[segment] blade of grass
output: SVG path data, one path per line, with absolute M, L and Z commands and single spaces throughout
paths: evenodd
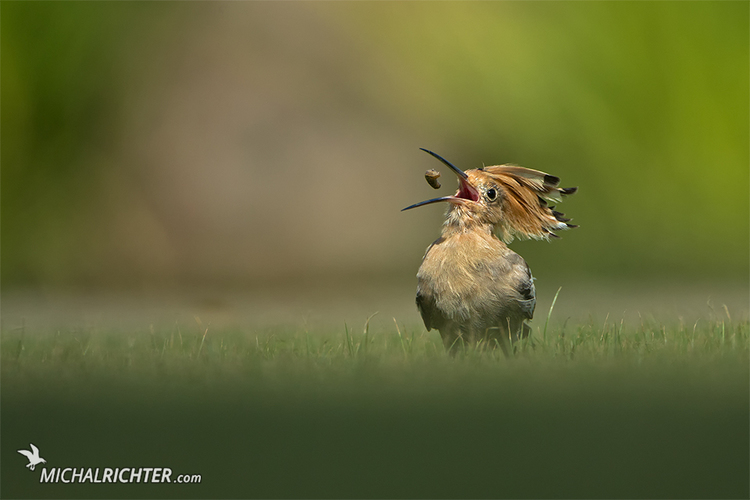
M 399 337 L 402 350 L 405 356 L 407 355 L 407 351 L 405 346 L 403 337 L 395 317 L 393 317 L 394 324 L 395 324 L 398 336 Z
M 559 287 L 554 297 L 549 310 L 543 331 L 543 341 L 546 346 L 547 343 L 547 330 L 549 321 L 557 299 L 562 287 Z
M 378 312 L 375 312 L 367 318 L 364 329 L 364 353 L 366 354 L 367 352 L 369 340 L 369 325 L 370 321 L 374 316 L 378 314 Z
M 208 329 L 209 328 L 206 328 L 202 337 L 197 356 L 200 356 L 203 346 L 204 345 Z
M 353 350 L 352 343 L 348 329 L 348 326 L 345 322 L 345 332 L 347 349 L 349 353 L 350 356 L 353 356 Z

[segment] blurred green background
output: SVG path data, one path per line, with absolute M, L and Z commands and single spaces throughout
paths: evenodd
M 747 321 L 750 230 L 749 168 L 750 3 L 734 2 L 0 2 L 0 258 L 2 365 L 3 496 L 13 497 L 460 497 L 614 498 L 747 497 L 748 425 Z M 539 295 L 533 335 L 546 339 L 548 308 L 558 286 L 564 286 L 549 324 L 550 343 L 574 346 L 557 357 L 449 358 L 435 347 L 412 359 L 395 344 L 405 338 L 439 347 L 438 332 L 425 332 L 413 302 L 416 271 L 426 246 L 438 236 L 443 213 L 437 205 L 401 214 L 400 208 L 436 195 L 422 177 L 427 168 L 443 168 L 418 147 L 434 150 L 464 169 L 509 162 L 551 173 L 581 190 L 559 207 L 580 226 L 552 242 L 516 242 L 511 246 L 530 263 Z M 190 489 L 142 485 L 97 489 L 95 485 L 40 486 L 17 452 L 31 441 L 38 445 L 51 466 L 126 466 L 168 463 L 180 472 L 204 474 L 205 483 Z M 371 338 L 384 352 L 353 358 L 343 343 L 373 312 Z M 604 332 L 623 337 L 632 357 L 618 356 Z M 598 354 L 572 353 L 583 331 Z M 444 168 L 442 195 L 456 186 Z M 281 346 L 275 355 L 264 350 L 272 340 Z M 310 339 L 321 347 L 310 356 Z
M 2 288 L 170 286 L 235 283 L 247 288 L 302 280 L 413 279 L 424 249 L 438 234 L 443 209 L 433 206 L 403 214 L 400 208 L 435 195 L 423 180 L 424 170 L 441 166 L 416 148 L 431 148 L 463 168 L 510 162 L 549 172 L 581 190 L 559 207 L 582 227 L 551 243 L 514 243 L 537 275 L 605 279 L 747 282 L 749 249 L 748 10 L 747 2 L 243 3 L 18 3 L 2 3 Z M 455 189 L 447 177 L 441 194 Z

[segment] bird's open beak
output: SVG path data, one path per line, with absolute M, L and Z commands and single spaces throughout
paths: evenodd
M 479 200 L 479 191 L 469 182 L 469 178 L 466 173 L 435 153 L 420 147 L 420 149 L 433 156 L 450 168 L 452 172 L 458 176 L 459 184 L 459 189 L 455 195 L 436 198 L 420 202 L 407 207 L 401 210 L 403 211 L 422 206 L 438 202 L 448 202 L 456 204 L 464 204 L 470 202 L 475 202 Z

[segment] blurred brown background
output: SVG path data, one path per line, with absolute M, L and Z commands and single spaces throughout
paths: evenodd
M 555 174 L 581 190 L 559 208 L 582 226 L 553 242 L 518 242 L 512 247 L 527 259 L 539 280 L 540 295 L 550 296 L 560 284 L 584 281 L 638 295 L 655 283 L 732 291 L 739 304 L 746 303 L 749 267 L 748 124 L 748 4 L 739 2 L 327 3 L 288 2 L 162 3 L 33 3 L 2 4 L 2 288 L 8 291 L 113 290 L 234 289 L 266 296 L 270 286 L 304 288 L 325 282 L 338 291 L 402 282 L 408 296 L 424 249 L 438 235 L 443 211 L 438 205 L 400 214 L 401 207 L 436 195 L 423 179 L 423 171 L 441 166 L 417 148 L 431 148 L 464 169 L 510 162 Z M 454 180 L 444 176 L 443 195 L 454 190 Z

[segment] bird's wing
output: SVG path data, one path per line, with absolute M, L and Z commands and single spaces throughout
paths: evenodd
M 39 451 L 37 447 L 33 444 L 30 443 L 30 446 L 32 451 L 34 455 L 35 456 L 39 456 Z
M 434 321 L 432 319 L 435 315 L 436 311 L 435 306 L 435 301 L 433 297 L 423 294 L 418 287 L 416 298 L 416 302 L 417 306 L 426 328 L 429 332 L 432 329 Z
M 520 312 L 525 319 L 532 319 L 534 313 L 536 302 L 536 298 L 534 280 L 529 267 L 525 260 L 517 254 L 513 253 L 507 257 L 511 264 L 511 284 L 517 295 L 516 299 Z
M 434 328 L 439 330 L 444 322 L 444 318 L 441 312 L 437 309 L 434 294 L 429 286 L 425 287 L 420 278 L 417 288 L 416 303 L 426 328 L 429 331 Z M 441 236 L 430 245 L 426 250 L 423 259 L 423 266 L 431 250 L 444 241 L 444 238 Z M 420 273 L 418 273 L 418 279 L 422 269 L 420 266 Z
M 31 451 L 25 450 L 18 450 L 18 452 L 26 457 L 30 460 L 33 458 L 33 454 Z
M 526 266 L 527 271 L 528 271 L 526 279 L 520 281 L 516 289 L 521 297 L 521 300 L 518 301 L 522 311 L 527 319 L 532 319 L 535 310 L 536 300 L 534 279 L 530 272 L 528 266 Z

